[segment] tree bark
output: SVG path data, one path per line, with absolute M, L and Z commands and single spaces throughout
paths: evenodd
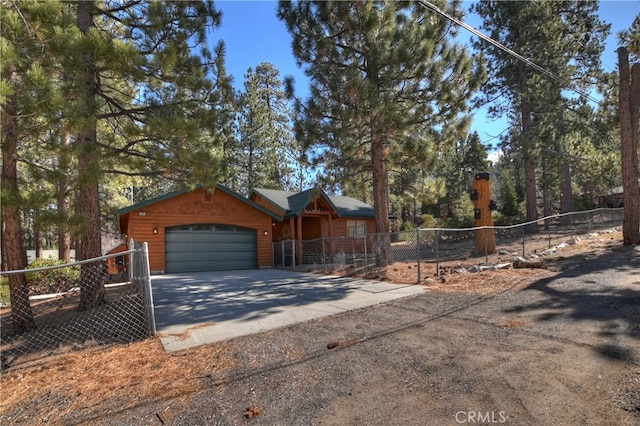
M 560 195 L 560 203 L 561 213 L 568 213 L 574 211 L 574 199 L 572 190 L 571 175 L 571 167 L 566 155 L 564 155 L 561 170 Z M 557 126 L 557 137 L 560 143 L 558 144 L 560 146 L 565 135 L 565 129 L 563 113 L 561 111 Z M 562 216 L 561 223 L 566 224 L 570 223 L 570 215 Z
M 526 221 L 531 222 L 537 220 L 537 195 L 536 172 L 535 161 L 532 154 L 530 152 L 530 147 L 525 147 L 524 160 L 525 188 L 526 212 Z M 538 233 L 538 226 L 537 221 L 529 224 L 525 228 L 528 233 Z
M 66 128 L 63 132 L 63 150 L 58 159 L 58 167 L 59 169 L 57 203 L 58 211 L 60 218 L 58 225 L 58 258 L 66 262 L 70 262 L 71 258 L 71 234 L 67 225 L 70 211 L 70 204 L 69 193 L 70 187 L 68 178 L 70 159 L 67 150 L 71 144 L 71 135 Z
M 384 139 L 378 135 L 372 134 L 372 156 L 373 194 L 375 217 L 377 238 L 376 239 L 376 257 L 378 266 L 386 266 L 394 262 L 391 253 L 391 243 L 388 235 L 389 231 L 389 193 L 388 176 L 386 162 L 386 149 Z
M 20 270 L 25 269 L 27 263 L 23 240 L 23 231 L 20 213 L 20 196 L 17 175 L 18 141 L 18 111 L 16 98 L 14 94 L 7 99 L 2 109 L 2 213 L 2 228 L 1 249 L 2 265 L 4 270 Z M 13 328 L 13 333 L 24 333 L 36 327 L 29 299 L 25 274 L 8 275 Z M 16 71 L 12 71 L 8 80 L 13 81 L 17 79 Z
M 76 143 L 78 151 L 78 197 L 76 207 L 78 215 L 84 219 L 84 228 L 80 237 L 80 246 L 76 248 L 76 256 L 78 260 L 84 260 L 100 256 L 102 252 L 99 195 L 99 188 L 98 184 L 100 172 L 99 156 L 99 148 L 97 144 L 97 114 L 96 97 L 98 93 L 98 83 L 96 75 L 95 59 L 89 50 L 82 53 L 84 68 L 81 72 L 81 77 L 84 87 L 81 97 L 84 101 L 84 117 L 85 127 L 77 134 Z M 103 277 L 99 267 L 96 272 L 96 264 L 84 264 L 81 269 L 80 299 L 79 310 L 85 310 L 106 303 L 106 296 Z M 91 1 L 78 1 L 77 6 L 77 19 L 78 27 L 86 37 L 94 25 Z
M 566 160 L 562 162 L 561 177 L 561 196 L 560 201 L 561 213 L 568 213 L 574 211 L 574 199 L 572 190 L 571 177 L 571 170 L 570 163 Z M 562 216 L 561 222 L 564 224 L 570 223 L 569 215 L 566 216 Z
M 33 215 L 33 234 L 34 236 L 33 241 L 35 253 L 35 258 L 44 258 L 44 247 L 41 229 L 39 222 L 39 216 L 37 213 Z
M 548 179 L 548 175 L 546 169 L 543 173 L 543 183 L 542 187 L 543 199 L 543 216 L 548 217 L 552 215 L 551 189 L 549 184 L 546 180 Z M 550 219 L 544 219 L 544 229 L 545 231 L 549 230 L 550 226 Z
M 536 173 L 536 165 L 531 146 L 533 142 L 529 140 L 530 136 L 531 120 L 531 107 L 529 103 L 527 92 L 528 75 L 527 74 L 526 65 L 519 61 L 518 66 L 520 84 L 522 95 L 520 108 L 521 118 L 521 136 L 522 140 L 525 182 L 526 220 L 528 222 L 537 220 L 537 196 Z M 525 230 L 530 233 L 538 233 L 538 226 L 537 221 L 525 226 Z
M 638 181 L 638 119 L 640 115 L 640 63 L 634 64 L 630 74 L 629 65 L 629 57 L 628 50 L 624 47 L 619 47 L 618 52 L 620 80 L 619 99 L 620 132 L 621 136 L 621 165 L 622 171 L 624 212 L 623 223 L 623 245 L 640 245 L 640 192 Z

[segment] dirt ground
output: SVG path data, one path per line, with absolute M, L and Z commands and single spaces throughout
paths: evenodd
M 544 260 L 551 269 L 512 269 L 462 274 L 450 273 L 460 263 L 448 263 L 444 279 L 430 278 L 424 294 L 382 305 L 176 353 L 165 353 L 157 339 L 99 350 L 85 350 L 50 358 L 47 362 L 33 367 L 11 370 L 0 375 L 0 424 L 173 424 L 177 425 L 306 424 L 384 424 L 403 425 L 491 423 L 521 425 L 640 425 L 640 248 L 622 248 L 619 232 L 588 239 Z M 395 282 L 410 273 L 410 263 L 393 265 L 384 279 Z

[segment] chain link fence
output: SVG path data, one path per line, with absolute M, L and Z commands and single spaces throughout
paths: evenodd
M 289 240 L 273 243 L 274 267 L 298 269 L 348 272 L 368 274 L 378 264 L 408 263 L 414 272 L 416 282 L 420 282 L 429 276 L 438 276 L 441 271 L 440 263 L 455 261 L 483 264 L 499 264 L 515 258 L 550 252 L 562 244 L 575 243 L 580 237 L 596 231 L 621 226 L 623 218 L 623 209 L 602 209 L 569 213 L 542 218 L 536 221 L 507 226 L 456 229 L 430 228 L 384 234 L 373 234 L 351 237 L 335 237 L 301 241 Z M 476 241 L 477 235 L 487 239 L 493 234 L 496 250 L 489 254 L 490 241 Z M 537 226 L 538 231 L 530 231 L 531 225 Z
M 34 363 L 46 357 L 89 348 L 140 341 L 155 334 L 155 328 L 147 248 L 146 243 L 132 243 L 128 251 L 79 262 L 15 271 L 0 271 L 0 354 L 2 369 Z

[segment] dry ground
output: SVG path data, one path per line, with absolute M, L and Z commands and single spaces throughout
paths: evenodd
M 177 353 L 165 353 L 157 339 L 99 350 L 87 350 L 54 357 L 35 367 L 10 370 L 0 376 L 0 424 L 280 424 L 457 424 L 480 411 L 482 419 L 507 424 L 640 424 L 640 305 L 639 250 L 620 250 L 620 234 L 616 233 L 590 238 L 545 261 L 555 269 L 513 269 L 471 274 L 449 274 L 426 283 L 429 293 L 393 303 Z M 373 271 L 394 283 L 413 276 L 413 264 L 396 264 L 383 271 Z M 583 273 L 575 272 L 586 263 L 603 266 Z M 463 263 L 451 262 L 448 271 Z
M 529 279 L 537 279 L 547 277 L 572 263 L 581 262 L 604 252 L 620 246 L 622 238 L 621 230 L 612 229 L 577 238 L 578 242 L 574 245 L 568 246 L 551 255 L 540 258 L 545 268 L 523 269 L 514 269 L 510 268 L 486 273 L 472 273 L 462 274 L 454 272 L 461 268 L 468 269 L 472 266 L 484 263 L 484 257 L 439 262 L 440 278 L 436 272 L 436 265 L 434 261 L 421 263 L 421 283 L 431 290 L 441 292 L 454 292 L 459 291 L 486 294 L 503 290 L 511 287 L 515 279 L 522 277 Z M 362 267 L 356 268 L 349 266 L 345 268 L 328 270 L 326 273 L 372 279 L 377 279 L 400 284 L 416 284 L 417 278 L 418 262 L 397 262 L 392 265 L 380 268 L 374 267 Z M 529 242 L 529 248 L 533 251 L 541 252 L 548 247 L 546 238 L 542 236 L 534 243 Z M 505 255 L 494 255 L 492 260 L 497 264 L 511 262 L 515 256 Z M 520 243 L 516 242 L 509 245 L 503 245 L 500 249 L 517 253 L 520 249 Z

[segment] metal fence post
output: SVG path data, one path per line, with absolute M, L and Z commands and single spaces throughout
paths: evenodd
M 133 273 L 134 261 L 134 253 L 129 254 L 129 265 L 128 269 L 129 281 L 133 281 L 133 277 L 134 277 Z M 132 237 L 129 242 L 129 250 L 134 250 L 135 248 L 135 243 Z
M 421 268 L 420 247 L 420 230 L 419 226 L 416 230 L 417 234 L 416 233 L 416 238 L 417 258 L 417 270 L 418 278 L 417 282 L 420 283 L 421 281 Z
M 141 285 L 143 285 L 145 290 L 145 301 L 151 335 L 156 336 L 156 327 L 154 307 L 150 274 L 148 243 L 144 241 L 142 249 L 142 266 L 144 279 L 141 280 Z
M 323 236 L 321 240 L 322 246 L 322 251 L 323 265 L 323 269 L 326 274 L 327 271 L 326 257 L 325 244 L 325 239 Z
M 292 270 L 296 271 L 295 270 L 296 266 L 296 245 L 295 241 L 297 240 L 291 240 L 292 244 Z
M 436 276 L 438 277 L 440 276 L 439 265 L 439 247 L 438 243 L 439 237 L 439 231 L 440 230 L 436 229 L 435 234 L 435 241 L 436 261 Z
M 363 236 L 364 246 L 364 257 L 365 273 L 365 277 L 368 276 L 368 265 L 367 244 L 366 235 Z
M 523 226 L 522 229 L 522 257 L 525 257 L 525 226 Z
M 485 234 L 484 232 L 485 238 L 485 264 L 488 263 L 488 240 L 489 228 L 485 227 Z

